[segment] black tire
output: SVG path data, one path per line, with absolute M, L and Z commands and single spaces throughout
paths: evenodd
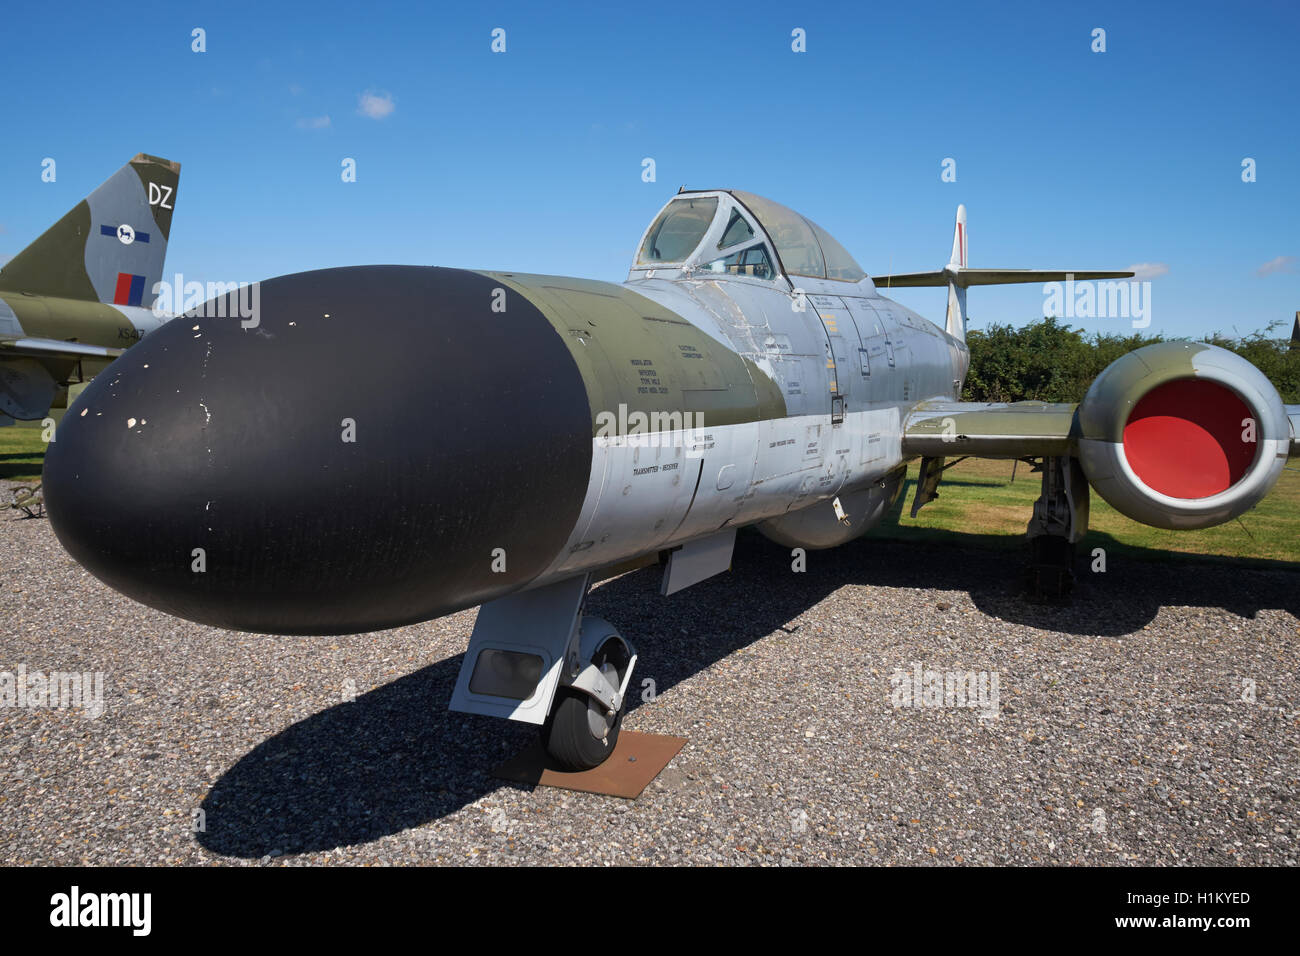
M 1073 591 L 1075 580 L 1073 569 L 1075 560 L 1075 546 L 1063 537 L 1044 535 L 1031 539 L 1031 559 L 1026 571 L 1026 587 L 1029 599 L 1037 603 L 1069 603 Z
M 548 755 L 563 769 L 572 772 L 589 770 L 603 763 L 615 749 L 623 715 L 621 709 L 615 716 L 605 736 L 599 738 L 592 732 L 588 709 L 600 707 L 587 695 L 568 687 L 559 689 L 551 712 L 541 730 L 541 740 Z

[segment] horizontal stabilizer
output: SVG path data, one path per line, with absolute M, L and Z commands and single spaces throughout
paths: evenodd
M 941 271 L 872 276 L 877 287 L 892 288 L 915 287 L 943 287 L 951 282 L 962 288 L 971 286 L 1062 281 L 1087 281 L 1105 279 L 1130 278 L 1136 274 L 1131 271 L 1080 271 L 1009 269 L 982 269 L 951 266 Z

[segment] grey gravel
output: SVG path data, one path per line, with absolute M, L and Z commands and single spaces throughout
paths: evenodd
M 752 534 L 741 534 L 732 572 L 669 598 L 659 598 L 656 568 L 624 575 L 594 590 L 589 611 L 614 621 L 639 647 L 637 694 L 624 727 L 689 737 L 686 747 L 637 802 L 495 781 L 490 768 L 529 742 L 532 730 L 500 721 L 448 712 L 447 703 L 476 611 L 378 634 L 317 638 L 253 636 L 194 625 L 135 604 L 93 579 L 61 550 L 47 522 L 0 512 L 0 671 L 104 671 L 105 711 L 96 719 L 78 710 L 0 707 L 0 864 L 795 864 L 1295 864 L 1297 857 L 1297 776 L 1300 769 L 1300 576 L 1290 570 L 1253 570 L 1226 563 L 1110 560 L 1108 573 L 1088 576 L 1070 608 L 1032 606 L 1016 593 L 1017 557 L 1001 553 L 866 539 L 832 552 L 810 552 L 807 573 L 792 574 L 788 553 Z M 991 720 L 968 708 L 894 708 L 890 677 L 915 662 L 935 670 L 997 673 L 1001 706 Z

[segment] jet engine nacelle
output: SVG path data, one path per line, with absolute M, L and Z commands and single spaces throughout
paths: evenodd
M 1290 443 L 1290 423 L 1280 396 L 1266 376 L 1242 357 L 1216 346 L 1169 341 L 1144 347 L 1113 361 L 1093 383 L 1078 410 L 1078 455 L 1090 485 L 1112 506 L 1131 519 L 1164 529 L 1198 529 L 1224 523 L 1254 507 L 1276 483 L 1286 462 Z

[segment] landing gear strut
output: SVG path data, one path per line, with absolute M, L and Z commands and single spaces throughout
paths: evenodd
M 1045 603 L 1067 602 L 1072 594 L 1074 583 L 1074 545 L 1065 538 L 1051 535 L 1043 535 L 1029 539 L 1030 557 L 1026 570 L 1026 590 L 1031 601 Z
M 564 771 L 590 770 L 607 759 L 617 743 L 627 691 L 637 657 L 634 649 L 607 621 L 582 613 L 592 576 L 583 574 L 532 590 L 507 595 L 481 607 L 452 698 L 451 709 L 500 717 L 538 725 L 544 750 Z
M 1074 586 L 1075 544 L 1087 534 L 1089 513 L 1089 487 L 1078 460 L 1070 457 L 1046 457 L 1038 467 L 1042 470 L 1042 490 L 1034 505 L 1033 514 L 1027 529 L 1031 555 L 1026 570 L 1026 589 L 1031 600 L 1042 602 L 1068 602 Z

